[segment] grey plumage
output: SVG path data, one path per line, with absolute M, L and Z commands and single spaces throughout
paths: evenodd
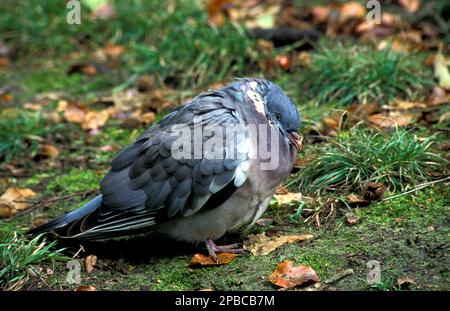
M 131 145 L 122 150 L 111 162 L 111 169 L 100 184 L 100 195 L 82 207 L 31 231 L 33 233 L 52 230 L 57 231 L 62 237 L 82 239 L 100 239 L 143 232 L 153 232 L 162 233 L 176 239 L 193 242 L 219 238 L 224 234 L 256 221 L 263 213 L 278 184 L 287 176 L 292 167 L 296 152 L 290 133 L 299 130 L 300 120 L 294 105 L 278 86 L 266 80 L 242 79 L 219 90 L 204 92 L 168 115 L 156 125 L 148 129 Z M 177 131 L 184 127 L 194 131 L 190 143 L 204 146 L 207 140 L 220 134 L 226 137 L 225 127 L 230 126 L 244 126 L 250 124 L 266 124 L 279 135 L 279 165 L 271 170 L 260 170 L 261 158 L 251 158 L 251 153 L 258 149 L 258 144 L 269 144 L 240 134 L 234 136 L 234 150 L 221 151 L 223 156 L 218 158 L 204 150 L 197 158 L 192 152 L 190 159 L 174 157 L 172 148 L 180 135 Z M 195 141 L 195 126 L 214 128 L 214 133 L 203 133 L 199 141 Z M 225 158 L 232 152 L 236 157 L 230 159 Z M 195 122 L 201 117 L 200 126 Z

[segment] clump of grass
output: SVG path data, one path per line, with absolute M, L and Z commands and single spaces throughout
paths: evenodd
M 53 266 L 57 260 L 63 260 L 66 258 L 61 254 L 64 249 L 55 249 L 56 241 L 49 243 L 43 239 L 43 235 L 39 235 L 30 240 L 25 236 L 13 231 L 8 227 L 2 227 L 0 231 L 0 288 L 4 290 L 20 290 L 29 278 L 31 269 L 34 273 L 39 274 L 38 269 L 33 269 L 33 265 L 50 264 Z
M 406 55 L 387 48 L 380 50 L 367 46 L 358 46 L 346 47 L 339 45 L 332 48 L 323 47 L 319 52 L 313 53 L 310 65 L 302 75 L 301 80 L 308 97 L 315 99 L 319 104 L 331 102 L 341 105 L 347 105 L 355 102 L 364 103 L 374 101 L 387 103 L 397 97 L 408 99 L 423 95 L 427 86 L 432 83 L 431 70 L 422 65 L 420 58 L 414 54 Z
M 322 148 L 300 172 L 294 181 L 299 183 L 300 190 L 307 192 L 322 190 L 350 190 L 361 189 L 369 182 L 382 182 L 390 191 L 405 190 L 410 186 L 428 180 L 433 172 L 443 160 L 441 157 L 431 152 L 432 137 L 425 140 L 420 140 L 409 131 L 399 128 L 395 129 L 391 134 L 356 127 L 347 132 L 341 132 L 338 137 Z
M 52 131 L 52 127 L 45 124 L 45 122 L 39 112 L 28 112 L 16 109 L 11 109 L 0 112 L 0 161 L 4 160 L 9 162 L 22 153 L 33 154 L 37 148 L 41 139 Z

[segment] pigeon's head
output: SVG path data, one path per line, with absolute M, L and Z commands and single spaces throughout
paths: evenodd
M 259 104 L 263 107 L 265 115 L 269 121 L 277 126 L 285 139 L 289 144 L 293 144 L 297 150 L 301 149 L 302 142 L 300 136 L 296 133 L 299 131 L 301 122 L 300 117 L 295 105 L 292 101 L 283 91 L 279 86 L 269 81 L 265 80 L 251 79 L 246 82 L 251 84 L 253 89 L 260 95 L 262 100 Z

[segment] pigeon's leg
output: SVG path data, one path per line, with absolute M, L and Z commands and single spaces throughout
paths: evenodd
M 210 239 L 209 239 L 205 242 L 210 256 L 216 261 L 217 261 L 217 253 L 230 253 L 243 254 L 243 249 L 238 247 L 240 246 L 237 243 L 228 245 L 218 246 Z

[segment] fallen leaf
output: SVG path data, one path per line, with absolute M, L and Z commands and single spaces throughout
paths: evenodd
M 353 194 L 349 194 L 346 199 L 346 202 L 350 205 L 364 206 L 369 204 L 371 202 L 369 202 L 362 197 L 362 196 L 355 194 L 351 193 Z
M 97 74 L 97 69 L 94 65 L 86 63 L 78 63 L 70 65 L 67 71 L 67 75 L 71 75 L 76 73 L 80 73 L 89 76 L 93 76 Z
M 321 23 L 326 22 L 331 12 L 331 7 L 327 6 L 316 6 L 311 9 L 311 13 L 313 17 L 315 23 L 317 24 Z
M 100 146 L 99 150 L 105 152 L 112 152 L 117 150 L 117 147 L 113 145 L 105 145 L 101 147 Z
M 86 114 L 84 119 L 82 123 L 82 128 L 85 129 L 91 130 L 98 129 L 104 126 L 107 122 L 109 118 L 109 113 L 106 109 L 101 111 L 90 111 Z
M 297 202 L 301 201 L 303 197 L 301 193 L 298 193 L 288 192 L 285 194 L 275 194 L 274 197 L 278 202 L 281 205 L 289 204 L 293 202 Z
M 58 103 L 57 107 L 57 111 L 59 112 L 63 112 L 64 114 L 64 118 L 69 122 L 77 123 L 81 124 L 84 122 L 85 116 L 87 112 L 87 108 L 81 106 L 75 103 L 71 102 L 70 103 L 64 100 L 60 100 Z
M 346 21 L 350 19 L 351 18 L 360 18 L 365 17 L 366 13 L 366 9 L 362 4 L 355 1 L 351 2 L 347 2 L 341 5 L 340 10 L 339 9 L 340 14 L 340 18 L 342 21 Z
M 29 103 L 25 103 L 24 106 L 24 108 L 30 110 L 34 111 L 38 111 L 42 109 L 42 106 L 39 104 Z
M 280 184 L 276 189 L 275 194 L 288 194 L 289 192 L 286 187 L 282 184 Z
M 13 100 L 13 96 L 12 95 L 8 93 L 3 93 L 5 94 L 1 94 L 0 97 L 0 101 L 5 102 L 11 102 Z
M 30 205 L 24 201 L 28 198 L 33 198 L 37 194 L 32 190 L 28 188 L 15 188 L 13 187 L 6 190 L 0 197 L 0 217 L 4 218 L 13 216 L 18 211 L 26 209 Z
M 425 103 L 415 102 L 406 101 L 402 100 L 398 100 L 394 102 L 392 106 L 394 109 L 407 110 L 419 108 L 419 109 L 423 109 L 427 107 Z
M 413 13 L 419 10 L 420 6 L 421 5 L 420 0 L 398 0 L 399 3 L 407 12 L 412 13 Z
M 206 5 L 207 10 L 208 14 L 208 19 L 209 23 L 215 26 L 221 26 L 225 23 L 226 19 L 226 8 L 232 4 L 232 0 L 209 0 Z
M 349 212 L 345 214 L 346 220 L 349 225 L 355 225 L 358 221 L 358 217 L 353 213 Z
M 221 253 L 217 254 L 217 262 L 211 257 L 210 256 L 206 256 L 202 254 L 195 254 L 192 258 L 190 264 L 189 262 L 189 267 L 202 266 L 209 266 L 222 265 L 229 264 L 235 257 L 239 255 L 240 254 L 228 253 Z
M 116 59 L 120 57 L 123 53 L 125 51 L 125 47 L 123 45 L 119 45 L 108 43 L 102 50 L 105 55 L 111 59 Z
M 428 104 L 433 105 L 439 105 L 443 104 L 450 103 L 450 94 L 447 93 L 443 88 L 436 86 L 434 86 L 430 95 L 427 100 Z
M 153 123 L 155 120 L 156 116 L 154 112 L 146 112 L 142 114 L 141 114 L 140 118 L 141 122 L 148 125 Z
M 284 288 L 293 288 L 296 286 L 298 286 L 310 281 L 319 282 L 319 278 L 316 273 L 311 267 L 303 265 L 294 266 L 292 261 L 288 260 L 281 262 L 278 266 L 269 277 L 269 280 L 271 283 Z
M 95 287 L 91 285 L 82 285 L 78 286 L 75 290 L 76 291 L 97 291 L 96 287 Z
M 258 256 L 264 256 L 269 254 L 281 246 L 285 244 L 290 244 L 304 241 L 308 241 L 313 239 L 313 235 L 298 235 L 290 236 L 286 235 L 282 236 L 273 236 L 269 237 L 264 234 L 258 234 L 256 235 L 250 235 L 244 243 L 244 250 L 250 251 L 253 255 Z
M 86 272 L 87 274 L 91 274 L 94 270 L 94 266 L 96 265 L 97 261 L 97 256 L 93 255 L 90 255 L 85 258 L 85 264 Z
M 369 122 L 381 128 L 387 128 L 385 129 L 393 128 L 397 126 L 406 126 L 410 124 L 414 121 L 414 115 L 407 113 L 402 113 L 398 111 L 392 111 L 389 115 L 385 115 L 380 113 L 378 114 L 374 114 L 368 117 Z
M 437 78 L 439 82 L 439 86 L 443 88 L 443 89 L 450 90 L 450 73 L 447 64 L 447 62 L 443 54 L 439 51 L 436 55 L 435 57 L 434 66 L 434 74 L 436 78 Z
M 363 193 L 364 199 L 371 201 L 375 201 L 380 199 L 383 197 L 384 189 L 384 184 L 375 182 L 371 182 L 367 184 L 367 185 L 364 189 Z
M 150 75 L 142 75 L 137 82 L 137 88 L 139 92 L 148 92 L 154 89 L 155 85 L 155 77 Z
M 59 150 L 56 146 L 49 144 L 43 144 L 41 148 L 42 148 L 42 154 L 47 157 L 53 159 L 54 159 L 58 158 L 59 154 Z
M 93 12 L 92 14 L 92 18 L 98 20 L 106 20 L 114 18 L 116 15 L 116 11 L 114 6 L 110 3 L 104 3 L 96 8 Z
M 413 279 L 412 279 L 407 276 L 402 276 L 404 277 L 399 277 L 397 280 L 397 284 L 400 288 L 405 289 L 406 289 L 411 285 L 415 283 Z
M 273 223 L 275 221 L 271 218 L 261 218 L 256 221 L 256 224 L 262 226 L 267 226 Z
M 286 71 L 292 68 L 293 63 L 290 57 L 286 55 L 278 55 L 276 58 L 276 62 L 280 68 L 281 68 Z

